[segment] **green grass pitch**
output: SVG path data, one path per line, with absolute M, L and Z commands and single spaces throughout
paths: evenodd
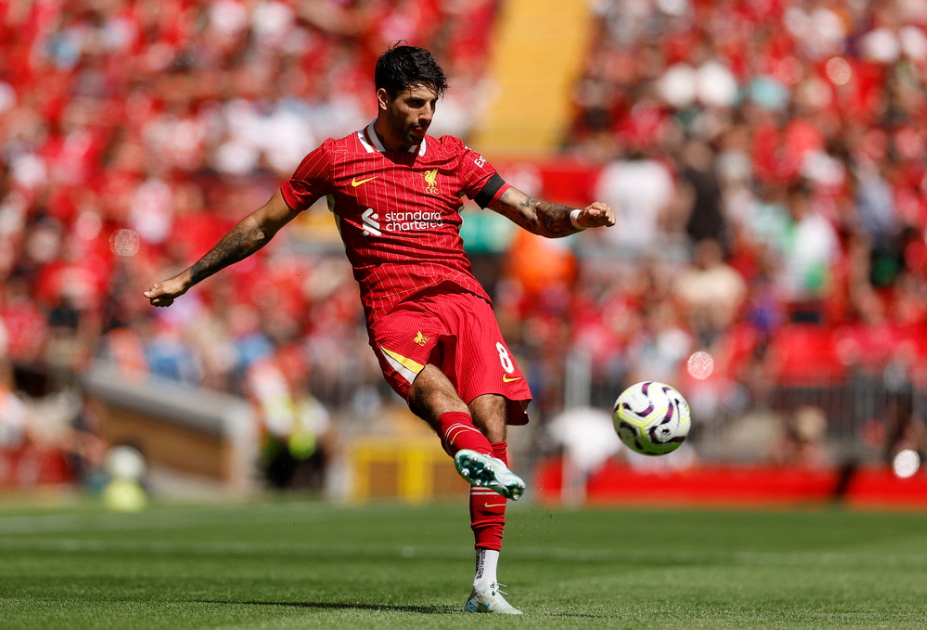
M 270 500 L 235 505 L 157 506 L 138 514 L 105 513 L 88 504 L 29 510 L 0 504 L 0 629 L 111 629 L 468 628 L 593 628 L 643 629 L 846 628 L 924 629 L 927 623 L 927 513 L 861 513 L 829 508 L 775 511 L 595 509 L 568 511 L 512 504 L 499 576 L 508 586 L 509 600 L 526 613 L 519 618 L 466 615 L 461 611 L 472 577 L 472 545 L 465 504 L 342 506 L 316 501 Z

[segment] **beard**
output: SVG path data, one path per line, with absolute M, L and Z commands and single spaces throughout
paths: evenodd
M 420 137 L 415 134 L 412 130 L 408 130 L 404 137 L 404 141 L 411 145 L 415 145 L 420 143 L 424 139 L 425 131 L 424 129 Z
M 402 138 L 403 142 L 410 146 L 418 144 L 423 140 L 424 136 L 427 131 L 427 126 L 423 129 L 420 136 L 412 129 L 413 125 L 408 123 L 405 117 L 398 113 L 390 116 L 389 122 L 396 136 Z

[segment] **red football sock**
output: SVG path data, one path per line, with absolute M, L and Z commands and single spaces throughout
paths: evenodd
M 471 528 L 474 534 L 475 547 L 500 551 L 505 519 L 505 510 L 507 499 L 487 488 L 472 486 L 470 490 L 470 506 Z M 492 449 L 492 456 L 503 461 L 507 466 L 507 442 L 491 443 Z
M 492 446 L 484 434 L 475 427 L 469 414 L 462 412 L 447 412 L 438 417 L 436 429 L 440 437 L 444 450 L 453 457 L 461 449 L 473 450 L 483 454 L 490 455 L 494 452 Z

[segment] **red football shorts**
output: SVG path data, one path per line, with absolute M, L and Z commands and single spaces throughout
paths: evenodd
M 439 286 L 425 291 L 396 306 L 391 312 L 371 322 L 368 328 L 370 343 L 376 353 L 385 379 L 398 394 L 408 401 L 410 388 L 419 372 L 429 363 L 438 366 L 454 385 L 463 401 L 468 404 L 476 397 L 486 394 L 500 394 L 510 401 L 506 423 L 516 425 L 528 423 L 526 411 L 531 395 L 528 385 L 503 339 L 491 305 L 476 295 Z

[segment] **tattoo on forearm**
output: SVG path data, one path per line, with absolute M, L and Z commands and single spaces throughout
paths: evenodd
M 549 235 L 554 237 L 567 235 L 576 232 L 569 218 L 572 208 L 557 204 L 539 201 L 536 204 L 537 214 L 546 231 Z
M 572 208 L 561 205 L 538 200 L 528 196 L 512 187 L 503 194 L 500 199 L 488 206 L 525 229 L 536 234 L 552 238 L 561 237 L 577 232 L 570 220 L 570 215 Z
M 196 283 L 210 276 L 224 268 L 249 256 L 261 248 L 269 239 L 260 228 L 254 225 L 245 225 L 246 221 L 242 221 L 224 236 L 213 248 L 191 267 L 190 272 L 192 281 Z

